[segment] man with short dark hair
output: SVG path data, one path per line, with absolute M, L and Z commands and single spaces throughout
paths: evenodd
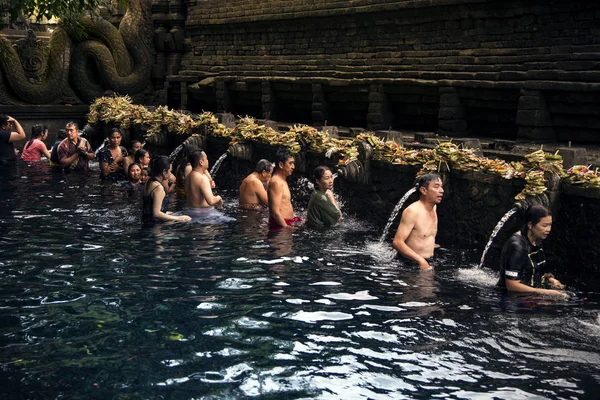
M 94 159 L 95 155 L 90 144 L 86 139 L 79 136 L 78 125 L 72 121 L 66 124 L 65 131 L 67 137 L 58 145 L 58 158 L 60 166 L 66 171 L 78 171 L 87 172 L 89 169 L 89 160 Z
M 241 208 L 248 210 L 260 210 L 268 207 L 268 195 L 265 186 L 271 178 L 274 168 L 272 163 L 265 159 L 261 159 L 257 164 L 254 172 L 247 176 L 242 182 L 240 188 L 240 198 L 239 203 Z
M 207 208 L 215 206 L 222 207 L 223 203 L 221 196 L 214 196 L 211 188 L 211 184 L 209 178 L 206 174 L 209 164 L 207 156 L 204 151 L 195 151 L 189 158 L 192 166 L 192 170 L 185 178 L 185 192 L 188 207 L 195 208 Z
M 269 228 L 275 230 L 293 226 L 302 221 L 296 214 L 295 216 L 291 201 L 291 195 L 287 181 L 287 177 L 291 176 L 295 168 L 295 160 L 291 153 L 286 149 L 282 149 L 276 153 L 275 168 L 271 179 L 268 186 L 269 220 Z
M 419 180 L 417 186 L 421 198 L 406 208 L 402 214 L 401 220 L 393 241 L 393 248 L 407 258 L 416 262 L 421 270 L 426 270 L 432 268 L 427 260 L 433 256 L 438 223 L 436 207 L 441 201 L 443 197 L 443 184 L 441 178 L 438 174 L 431 173 L 423 175 Z
M 26 135 L 20 123 L 15 119 L 9 116 L 1 114 L 0 117 L 0 164 L 7 164 L 17 160 L 13 143 L 25 139 Z M 14 124 L 14 131 L 11 129 Z

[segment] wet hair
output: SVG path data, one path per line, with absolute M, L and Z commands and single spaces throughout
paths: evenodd
M 134 140 L 130 142 L 130 150 L 133 150 L 135 144 L 140 143 L 141 145 L 141 142 L 137 140 Z
M 4 114 L 0 114 L 0 127 L 4 126 L 8 124 L 8 120 L 9 118 L 8 116 Z
M 77 123 L 73 121 L 69 121 L 71 122 L 66 123 L 65 127 L 69 127 L 69 126 L 73 127 L 77 130 L 79 130 L 79 127 Z
M 135 153 L 134 159 L 135 163 L 143 164 L 141 162 L 141 160 L 148 152 L 148 151 L 141 149 Z
M 37 124 L 36 124 L 32 126 L 32 131 L 30 140 L 27 143 L 24 148 L 26 149 L 30 147 L 30 146 L 33 142 L 33 140 L 38 138 L 44 134 L 48 129 L 45 125 Z
M 325 166 L 317 166 L 313 173 L 313 177 L 315 182 L 315 185 L 319 179 L 320 180 L 323 176 L 326 171 L 331 171 L 331 169 L 329 167 Z
M 264 171 L 266 172 L 270 172 L 273 167 L 273 163 L 265 159 L 260 159 L 256 165 L 255 172 L 260 173 Z
M 140 168 L 141 171 L 142 169 L 142 168 L 140 164 L 134 162 L 129 165 L 127 173 L 129 178 L 129 176 L 132 168 L 132 167 L 136 166 Z
M 416 186 L 417 190 L 420 190 L 421 186 L 427 188 L 430 182 L 441 180 L 441 176 L 439 174 L 435 173 L 428 173 L 423 175 L 418 179 L 418 180 L 415 186 Z
M 552 215 L 551 211 L 545 207 L 541 205 L 535 205 L 530 207 L 527 211 L 524 224 L 521 229 L 521 233 L 526 239 L 529 229 L 528 223 L 529 225 L 530 221 L 534 226 L 539 223 L 541 219 Z
M 293 158 L 293 156 L 290 151 L 286 148 L 281 148 L 276 152 L 275 157 L 275 164 L 274 168 L 277 169 L 279 168 L 279 164 L 280 162 L 285 163 L 288 159 Z
M 161 175 L 166 171 L 168 172 L 171 165 L 169 158 L 166 156 L 158 156 L 152 160 L 149 173 L 152 180 L 158 180 L 157 178 Z
M 114 132 L 119 133 L 122 139 L 122 133 L 120 129 L 115 127 L 116 128 L 112 128 L 111 133 L 110 132 L 109 137 L 111 137 Z
M 197 150 L 191 153 L 188 159 L 193 169 L 194 168 L 195 168 L 201 160 L 205 160 L 207 156 L 204 152 L 205 151 Z

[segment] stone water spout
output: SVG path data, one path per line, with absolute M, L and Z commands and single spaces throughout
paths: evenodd
M 253 153 L 253 148 L 252 144 L 248 143 L 236 143 L 228 148 L 227 154 L 233 158 L 242 160 L 251 161 Z
M 182 143 L 184 147 L 189 148 L 193 150 L 200 150 L 204 149 L 204 147 L 205 137 L 200 135 L 193 135 L 189 137 Z
M 360 161 L 353 161 L 348 164 L 340 167 L 339 167 L 337 171 L 338 176 L 343 177 L 345 180 L 353 182 L 358 182 L 362 183 L 364 181 L 366 172 L 363 163 Z
M 515 208 L 516 208 L 522 212 L 526 212 L 529 208 L 535 205 L 540 205 L 550 209 L 551 203 L 550 199 L 547 194 L 548 193 L 544 193 L 539 195 L 531 197 L 527 197 L 523 200 L 519 201 L 514 204 Z

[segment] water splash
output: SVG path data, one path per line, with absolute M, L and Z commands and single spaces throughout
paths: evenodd
M 145 147 L 146 143 L 145 139 L 141 144 L 141 148 L 143 149 Z
M 182 144 L 173 150 L 173 152 L 169 155 L 169 159 L 172 163 L 175 159 L 175 158 L 183 148 L 185 146 Z M 143 148 L 143 143 L 142 146 Z
M 210 171 L 210 175 L 214 177 L 214 176 L 220 167 L 225 158 L 227 157 L 228 153 L 226 152 L 219 157 L 213 166 Z
M 94 154 L 97 155 L 109 142 L 109 138 L 105 138 L 101 145 L 98 147 Z
M 518 208 L 514 207 L 508 211 L 500 220 L 492 232 L 488 241 L 485 247 L 479 264 L 479 268 L 481 268 L 485 259 L 486 254 L 494 239 L 497 234 L 512 215 L 517 212 Z
M 382 243 L 385 239 L 390 228 L 393 222 L 399 213 L 402 207 L 410 195 L 417 191 L 417 187 L 413 187 L 407 191 L 394 208 L 389 218 L 381 236 L 379 242 Z

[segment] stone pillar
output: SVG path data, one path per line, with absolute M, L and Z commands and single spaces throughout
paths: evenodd
M 548 108 L 544 97 L 542 91 L 538 90 L 533 90 L 521 89 L 516 119 L 516 123 L 518 127 L 518 139 L 541 141 L 555 141 L 556 137 Z
M 312 84 L 312 109 L 311 113 L 313 125 L 318 126 L 323 126 L 328 117 L 327 113 L 328 106 L 322 84 Z
M 369 88 L 367 122 L 367 128 L 374 131 L 389 128 L 392 124 L 392 114 L 390 110 L 389 100 L 388 99 L 382 84 L 371 84 Z
M 181 95 L 180 108 L 183 109 L 187 109 L 188 97 L 188 82 L 184 80 L 180 82 L 180 91 Z
M 457 91 L 455 87 L 439 87 L 440 99 L 438 117 L 438 135 L 457 137 L 456 136 L 467 136 L 469 132 L 466 119 L 466 113 Z
M 175 14 L 179 13 L 183 13 L 184 9 L 184 7 L 183 0 L 170 0 L 170 2 L 169 9 L 170 13 L 175 13 Z
M 277 119 L 275 107 L 276 107 L 275 95 L 272 89 L 272 85 L 270 81 L 266 81 L 261 84 L 262 95 L 261 97 L 262 113 L 262 117 L 266 120 Z
M 217 108 L 218 112 L 225 112 L 230 111 L 231 107 L 230 94 L 227 86 L 227 82 L 223 80 L 216 80 L 216 96 Z

